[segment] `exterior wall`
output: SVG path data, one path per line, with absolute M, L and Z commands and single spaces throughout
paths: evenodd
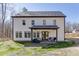
M 60 18 L 62 19 L 58 19 L 60 20 L 58 21 L 57 22 L 58 27 L 60 27 L 58 30 L 58 41 L 63 41 L 65 39 L 64 36 L 64 18 Z
M 63 41 L 64 39 L 64 17 L 55 17 L 47 18 L 49 17 L 44 18 L 40 17 L 42 18 L 36 18 L 32 17 L 34 18 L 14 18 L 14 33 L 13 37 L 14 35 L 14 40 L 19 40 L 30 41 L 32 39 L 30 38 L 24 38 L 24 35 L 22 34 L 23 37 L 21 38 L 16 38 L 15 36 L 15 32 L 18 31 L 22 31 L 23 34 L 25 30 L 26 31 L 32 31 L 28 28 L 31 27 L 31 21 L 34 20 L 35 20 L 35 25 L 43 25 L 43 20 L 46 20 L 46 25 L 53 25 L 53 20 L 56 20 L 56 25 L 59 27 L 58 32 L 58 41 Z M 22 25 L 22 20 L 25 20 L 26 21 L 26 25 Z M 53 36 L 53 33 L 52 34 Z M 51 37 L 51 34 L 50 35 Z

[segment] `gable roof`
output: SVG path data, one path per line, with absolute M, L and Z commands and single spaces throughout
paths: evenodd
M 14 16 L 13 17 L 17 16 L 15 17 L 22 16 L 58 16 L 62 17 L 60 16 L 65 17 L 65 16 L 62 12 L 58 11 L 25 11 L 27 12 L 22 12 L 17 14 Z

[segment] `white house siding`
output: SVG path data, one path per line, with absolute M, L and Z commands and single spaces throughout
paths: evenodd
M 58 19 L 57 24 L 60 28 L 58 30 L 58 41 L 63 41 L 64 39 L 64 18 L 59 18 L 59 21 Z
M 58 31 L 58 41 L 63 41 L 64 39 L 64 17 L 55 17 L 49 18 L 45 17 L 47 18 L 14 18 L 14 40 L 18 40 L 29 41 L 32 39 L 30 38 L 24 38 L 23 32 L 24 34 L 24 31 L 32 31 L 28 28 L 31 27 L 31 21 L 34 20 L 35 20 L 35 25 L 43 25 L 43 20 L 46 20 L 46 25 L 53 25 L 53 20 L 56 20 L 56 23 L 59 28 Z M 17 31 L 22 31 L 22 35 L 23 37 L 21 38 L 16 38 L 15 35 L 16 30 Z M 26 25 L 22 25 L 22 20 L 25 20 L 26 21 Z M 53 34 L 52 33 L 52 35 L 53 35 Z

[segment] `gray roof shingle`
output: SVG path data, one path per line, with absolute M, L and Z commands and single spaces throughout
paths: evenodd
M 27 12 L 22 12 L 15 15 L 16 16 L 63 16 L 64 17 L 65 16 L 62 12 L 58 11 L 25 11 Z
M 56 25 L 35 25 L 29 28 L 33 29 L 56 29 L 60 28 Z

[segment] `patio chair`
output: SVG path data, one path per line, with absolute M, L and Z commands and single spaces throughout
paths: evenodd
M 57 40 L 56 36 L 55 38 L 54 36 L 53 41 L 56 42 Z
M 50 42 L 56 42 L 57 41 L 56 37 L 49 37 L 48 40 Z
M 53 41 L 53 39 L 54 38 L 50 37 L 48 39 L 49 42 Z

